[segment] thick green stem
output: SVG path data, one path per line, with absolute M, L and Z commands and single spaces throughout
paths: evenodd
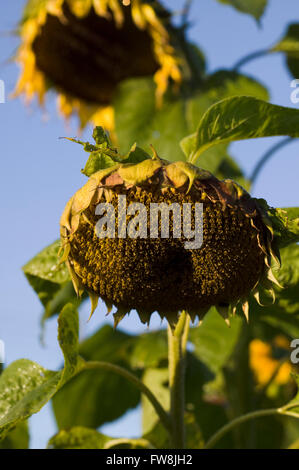
M 178 324 L 173 332 L 169 326 L 168 329 L 168 346 L 169 368 L 170 405 L 170 409 L 171 425 L 172 429 L 171 434 L 173 447 L 181 449 L 185 448 L 185 427 L 184 422 L 185 400 L 185 360 L 188 331 L 190 319 L 186 312 L 182 312 Z
M 251 184 L 254 184 L 257 178 L 265 164 L 268 162 L 275 153 L 293 141 L 295 140 L 290 137 L 287 137 L 274 145 L 263 155 L 256 165 L 249 179 L 250 179 Z
M 293 408 L 297 408 L 299 405 L 299 403 L 292 403 L 280 408 L 276 408 L 261 410 L 250 412 L 241 416 L 236 418 L 224 426 L 214 434 L 206 444 L 205 449 L 212 448 L 227 432 L 231 431 L 234 427 L 239 425 L 247 421 L 257 418 L 266 416 L 277 415 L 283 415 L 299 419 L 299 414 L 289 411 L 287 411 Z
M 261 50 L 255 51 L 247 55 L 238 61 L 233 68 L 236 72 L 237 71 L 243 66 L 251 61 L 266 55 L 272 52 L 275 52 L 270 49 L 263 49 Z
M 132 383 L 148 398 L 160 419 L 161 422 L 169 433 L 173 432 L 172 431 L 171 421 L 169 416 L 160 403 L 151 391 L 140 379 L 130 372 L 123 368 L 114 364 L 102 361 L 87 361 L 85 365 L 84 369 L 98 369 L 110 371 L 120 375 Z

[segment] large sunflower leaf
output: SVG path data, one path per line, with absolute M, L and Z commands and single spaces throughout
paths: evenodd
M 253 138 L 264 137 L 287 135 L 291 137 L 299 137 L 299 110 L 270 104 L 264 101 L 251 97 L 241 96 L 228 98 L 220 101 L 208 109 L 200 121 L 196 134 L 193 150 L 189 158 L 192 163 L 196 162 L 199 156 L 205 151 L 218 144 L 228 143 L 233 141 Z
M 105 423 L 116 419 L 139 403 L 140 393 L 134 386 L 125 379 L 111 372 L 98 370 L 88 370 L 76 377 L 60 391 L 53 399 L 53 407 L 57 422 L 60 428 L 76 426 L 84 426 L 96 428 Z M 110 325 L 105 325 L 82 343 L 79 350 L 80 354 L 85 360 L 106 361 L 121 366 L 138 375 L 146 368 L 154 368 L 167 363 L 168 354 L 167 345 L 167 336 L 165 331 L 154 331 L 137 336 L 127 334 L 119 330 L 114 330 Z M 64 407 L 67 401 L 69 407 Z M 121 388 L 122 394 L 118 394 Z M 101 404 L 105 402 L 105 408 Z
M 0 439 L 2 439 L 16 426 L 41 409 L 52 397 L 61 386 L 75 374 L 79 372 L 83 366 L 83 360 L 79 358 L 77 354 L 78 342 L 78 315 L 72 304 L 68 304 L 62 311 L 59 317 L 58 334 L 58 338 L 65 360 L 65 364 L 64 369 L 60 372 L 55 372 L 47 370 L 38 364 L 29 360 L 23 359 L 14 362 L 8 366 L 0 376 Z
M 132 384 L 122 377 L 109 371 L 93 370 L 88 370 L 75 377 L 58 392 L 53 399 L 53 409 L 59 428 L 66 428 L 76 426 L 84 426 L 96 428 L 104 423 L 116 419 L 128 410 L 137 406 L 140 399 L 140 393 Z M 83 342 L 80 346 L 80 356 L 86 360 L 105 361 L 130 369 L 129 364 L 131 351 L 135 343 L 135 337 L 114 329 L 106 324 L 92 336 Z M 67 408 L 64 403 L 68 403 Z
M 287 65 L 291 73 L 295 78 L 299 78 L 299 23 L 294 23 L 289 25 L 285 35 L 271 50 L 273 52 L 281 52 L 285 53 Z
M 151 143 L 163 158 L 174 161 L 179 160 L 185 160 L 184 153 L 179 147 L 180 141 L 189 133 L 195 132 L 198 122 L 209 107 L 219 100 L 230 96 L 243 95 L 253 96 L 264 100 L 268 100 L 268 93 L 264 86 L 251 78 L 231 71 L 221 70 L 207 77 L 198 91 L 194 91 L 191 96 L 175 95 L 168 94 L 164 99 L 162 108 L 157 108 L 155 98 L 155 86 L 152 79 L 131 79 L 124 82 L 120 85 L 115 100 L 115 117 L 117 138 L 122 152 L 127 152 L 132 143 L 136 140 L 139 145 L 147 149 Z M 205 154 L 200 162 L 202 167 L 215 173 L 221 162 L 226 158 L 227 152 L 225 144 L 221 149 L 213 148 Z M 169 122 L 173 122 L 175 127 L 169 126 Z
M 245 0 L 218 0 L 219 2 L 233 6 L 234 8 L 243 13 L 249 14 L 253 16 L 256 20 L 259 20 L 263 14 L 265 9 L 267 5 L 267 0 L 249 0 L 251 1 Z

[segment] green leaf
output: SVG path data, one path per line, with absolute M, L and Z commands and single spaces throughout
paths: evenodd
M 186 393 L 186 408 L 188 411 L 185 417 L 185 422 L 187 430 L 187 440 L 188 448 L 202 448 L 202 435 L 198 424 L 202 424 L 195 419 L 195 413 L 199 404 L 202 404 L 202 393 L 204 384 L 212 380 L 215 376 L 191 353 L 187 351 L 186 362 L 186 375 L 185 379 Z M 148 439 L 158 448 L 169 448 L 169 437 L 166 431 L 162 428 L 158 418 L 147 398 L 142 395 L 142 420 L 144 437 Z M 159 368 L 147 368 L 144 373 L 142 380 L 158 398 L 163 407 L 168 410 L 170 405 L 169 400 L 170 400 L 168 384 L 168 369 L 163 365 Z M 209 413 L 204 413 L 204 417 L 210 417 Z M 207 408 L 206 402 L 203 408 Z
M 215 73 L 207 77 L 200 92 L 196 94 L 188 101 L 187 114 L 190 129 L 195 131 L 202 117 L 209 107 L 223 99 L 238 95 L 242 95 L 251 96 L 266 101 L 270 98 L 267 89 L 257 81 L 247 76 L 232 71 L 220 70 Z M 217 168 L 227 156 L 227 143 L 211 148 L 202 154 L 198 165 L 216 174 Z M 185 137 L 181 142 L 181 146 L 186 156 L 187 160 L 196 148 L 196 133 L 194 132 L 189 136 Z
M 89 158 L 83 170 L 82 169 L 82 173 L 88 177 L 89 177 L 94 173 L 102 169 L 108 168 L 116 165 L 115 160 L 111 157 L 102 152 L 98 151 L 95 151 L 91 153 Z
M 299 245 L 293 244 L 281 250 L 281 268 L 275 270 L 275 275 L 284 289 L 276 289 L 276 300 L 274 304 L 269 305 L 262 307 L 255 302 L 251 302 L 250 309 L 251 315 L 254 316 L 253 321 L 263 321 L 277 329 L 278 334 L 282 331 L 291 337 L 295 338 L 299 337 L 299 301 L 298 297 L 299 281 Z
M 129 363 L 133 369 L 141 369 L 158 367 L 162 364 L 167 362 L 168 356 L 167 335 L 165 330 L 160 331 L 155 331 L 143 334 L 140 335 L 134 338 L 133 345 L 129 358 Z
M 50 439 L 48 443 L 47 448 L 52 449 L 103 449 L 106 443 L 112 439 L 111 437 L 102 434 L 97 431 L 83 427 L 74 427 L 68 430 L 62 430 L 57 434 Z
M 61 431 L 50 439 L 47 447 L 50 449 L 120 449 L 146 449 L 152 447 L 149 441 L 144 439 L 112 438 L 92 429 L 80 426 L 78 426 L 70 429 Z
M 128 410 L 137 406 L 140 399 L 140 393 L 132 384 L 125 379 L 108 371 L 94 370 L 88 370 L 75 377 L 58 392 L 53 399 L 53 408 L 59 428 L 67 428 L 78 425 L 96 428 L 106 422 L 115 420 Z M 105 325 L 91 337 L 84 341 L 80 346 L 80 356 L 87 360 L 107 361 L 130 369 L 129 363 L 135 338 L 109 326 Z M 68 403 L 67 408 L 64 403 Z
M 290 411 L 299 417 L 299 375 L 295 373 L 293 373 L 292 376 L 296 383 L 297 387 L 297 393 L 295 397 L 287 404 L 288 410 L 289 411 Z
M 155 85 L 152 79 L 145 78 L 143 79 L 132 79 L 122 82 L 118 89 L 114 102 L 115 110 L 115 122 L 117 138 L 122 153 L 126 153 L 129 149 L 133 142 L 137 141 L 139 145 L 147 150 L 151 144 L 155 147 L 161 157 L 173 161 L 185 159 L 177 143 L 188 133 L 188 129 L 185 114 L 184 103 L 182 100 L 174 98 L 165 98 L 162 108 L 158 110 L 156 107 L 155 92 Z
M 252 138 L 286 135 L 293 137 L 299 137 L 299 110 L 270 104 L 260 100 L 250 97 L 242 96 L 244 97 L 232 97 L 219 102 L 209 108 L 200 121 L 197 131 L 197 137 L 194 151 L 190 158 L 190 162 L 195 162 L 204 151 L 217 144 Z
M 56 391 L 61 377 L 61 373 L 48 371 L 36 363 L 25 359 L 21 359 L 14 362 L 4 370 L 0 378 L 0 439 L 5 437 L 5 435 L 19 423 L 40 410 L 51 398 Z
M 251 15 L 257 20 L 259 20 L 263 14 L 265 9 L 267 5 L 267 0 L 249 0 L 251 1 L 245 0 L 217 0 L 223 3 L 224 3 L 232 6 L 242 13 L 250 14 Z
M 172 161 L 185 160 L 184 153 L 189 154 L 186 148 L 183 153 L 179 146 L 180 141 L 188 134 L 194 133 L 201 118 L 207 109 L 216 102 L 226 97 L 244 94 L 266 100 L 268 99 L 268 93 L 264 86 L 251 78 L 234 72 L 221 70 L 205 79 L 199 90 L 194 90 L 192 94 L 174 96 L 169 93 L 165 96 L 162 108 L 157 108 L 155 98 L 155 86 L 152 79 L 131 79 L 124 82 L 119 86 L 115 99 L 115 117 L 117 138 L 122 152 L 126 152 L 135 140 L 143 148 L 148 148 L 151 143 L 161 157 Z M 212 149 L 206 153 L 201 161 L 200 166 L 212 172 L 216 171 L 221 162 L 227 154 L 225 145 L 220 149 Z M 169 122 L 173 123 L 169 127 Z
M 65 360 L 65 366 L 62 372 L 55 372 L 47 370 L 38 364 L 26 359 L 21 359 L 14 362 L 6 368 L 0 377 L 0 440 L 4 438 L 10 430 L 33 414 L 39 411 L 53 396 L 60 387 L 75 374 L 79 372 L 83 366 L 83 360 L 77 356 L 78 324 L 78 315 L 72 304 L 68 304 L 61 313 L 59 319 L 58 333 L 59 343 L 63 352 Z
M 23 267 L 23 271 L 30 284 L 37 294 L 40 300 L 45 308 L 44 313 L 44 318 L 47 318 L 59 312 L 67 302 L 72 301 L 75 305 L 79 305 L 81 301 L 77 297 L 73 288 L 67 268 L 65 263 L 60 264 L 58 255 L 61 245 L 60 240 L 57 240 L 39 253 Z
M 142 378 L 143 382 L 147 385 L 154 394 L 166 411 L 170 409 L 170 399 L 168 385 L 168 368 L 149 368 L 145 370 Z M 147 398 L 143 394 L 142 399 L 142 424 L 143 434 L 148 435 L 158 423 L 159 419 L 154 410 L 151 404 Z
M 61 387 L 75 375 L 83 369 L 84 365 L 84 360 L 79 356 L 78 351 L 79 345 L 78 341 L 79 335 L 79 323 L 78 312 L 72 304 L 67 304 L 63 309 L 58 319 L 58 338 L 59 344 L 64 356 L 64 367 L 61 380 L 58 387 Z
M 142 149 L 143 148 L 138 147 L 136 143 L 134 143 L 127 154 L 124 159 L 124 163 L 138 163 L 150 158 L 150 155 Z
M 285 35 L 271 50 L 271 52 L 281 52 L 285 53 L 287 65 L 292 75 L 297 79 L 299 75 L 299 23 L 294 23 L 289 25 Z
M 28 449 L 29 445 L 29 436 L 28 423 L 27 421 L 23 421 L 16 426 L 13 430 L 9 432 L 5 438 L 0 442 L 0 449 Z
M 294 207 L 281 209 L 279 208 L 273 208 L 269 207 L 265 200 L 259 199 L 257 200 L 259 205 L 263 207 L 267 212 L 272 224 L 274 232 L 274 238 L 279 248 L 283 248 L 291 244 L 299 241 L 299 208 Z
M 93 131 L 93 132 L 92 136 L 95 142 L 97 147 L 105 146 L 108 147 L 110 146 L 110 142 L 108 137 L 103 127 L 99 126 L 96 126 Z
M 250 77 L 234 71 L 226 70 L 220 70 L 208 76 L 204 82 L 201 90 L 192 96 L 188 102 L 188 110 L 187 108 L 188 121 L 190 124 L 190 128 L 194 131 L 197 129 L 199 121 L 207 110 L 214 104 L 226 98 L 241 96 L 253 97 L 261 100 L 268 101 L 269 99 L 269 94 L 265 86 Z
M 191 328 L 189 337 L 195 348 L 193 354 L 209 368 L 209 369 L 216 374 L 225 365 L 233 351 L 239 337 L 242 321 L 238 316 L 231 319 L 231 328 L 227 327 L 223 320 L 213 307 L 206 316 L 203 322 L 199 327 Z

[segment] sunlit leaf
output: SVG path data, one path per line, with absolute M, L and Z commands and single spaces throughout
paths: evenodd
M 38 364 L 26 359 L 21 359 L 10 364 L 0 376 L 0 439 L 5 437 L 7 433 L 17 425 L 41 409 L 52 397 L 61 386 L 75 374 L 79 372 L 83 366 L 83 362 L 77 355 L 78 327 L 78 315 L 72 304 L 68 304 L 60 314 L 58 331 L 59 343 L 65 358 L 65 366 L 62 372 L 55 372 L 47 370 Z
M 241 97 L 234 97 L 222 100 L 209 108 L 200 121 L 197 131 L 197 135 L 193 152 L 188 159 L 192 162 L 196 162 L 200 154 L 217 144 L 253 138 L 286 135 L 293 137 L 299 137 L 299 110 L 270 104 L 261 100 L 250 97 L 243 96 Z

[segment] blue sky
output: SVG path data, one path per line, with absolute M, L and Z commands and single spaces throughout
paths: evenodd
M 0 105 L 1 204 L 2 222 L 1 240 L 2 254 L 0 339 L 4 340 L 6 348 L 6 360 L 8 364 L 17 359 L 25 357 L 34 360 L 51 369 L 60 367 L 62 360 L 56 338 L 57 332 L 57 318 L 47 322 L 44 348 L 39 341 L 41 311 L 41 304 L 29 286 L 21 271 L 21 266 L 40 250 L 58 237 L 59 218 L 67 200 L 85 181 L 85 177 L 80 173 L 85 157 L 80 147 L 58 139 L 59 136 L 76 136 L 76 127 L 69 128 L 56 116 L 54 96 L 49 97 L 45 112 L 41 112 L 34 103 L 28 109 L 18 100 L 7 99 L 14 88 L 18 73 L 17 67 L 7 60 L 13 55 L 19 40 L 8 32 L 14 29 L 21 15 L 25 0 L 15 0 L 2 5 L 0 21 L 0 79 L 5 81 L 7 98 L 6 103 Z M 299 7 L 296 1 L 288 0 L 281 2 L 271 0 L 259 28 L 252 18 L 214 0 L 194 0 L 190 16 L 193 24 L 188 36 L 201 47 L 208 59 L 208 70 L 212 72 L 220 68 L 229 68 L 240 58 L 252 51 L 272 45 L 284 32 L 288 23 L 299 20 Z M 260 176 L 254 188 L 253 195 L 266 198 L 272 206 L 298 206 L 299 142 L 294 142 L 276 155 Z M 291 78 L 284 66 L 283 57 L 278 53 L 250 63 L 241 70 L 245 73 L 252 75 L 269 86 L 272 103 L 294 107 L 290 100 L 290 86 Z M 280 138 L 236 142 L 230 147 L 232 153 L 248 175 L 264 152 Z M 49 404 L 41 412 L 30 419 L 31 437 L 31 448 L 44 448 L 48 439 L 56 431 Z M 104 426 L 103 431 L 115 435 L 133 436 L 138 434 L 140 427 L 140 411 L 136 410 L 117 422 Z M 82 338 L 97 330 L 104 322 L 112 323 L 111 319 L 105 318 L 100 307 L 92 319 L 87 325 L 88 305 L 82 309 L 80 316 Z M 131 333 L 145 330 L 144 326 L 135 326 L 134 314 L 128 319 L 124 320 L 121 327 Z M 165 5 L 178 11 L 183 4 L 183 0 L 164 0 Z M 82 137 L 89 141 L 91 128 L 87 128 Z M 160 326 L 159 319 L 155 318 L 151 328 Z

